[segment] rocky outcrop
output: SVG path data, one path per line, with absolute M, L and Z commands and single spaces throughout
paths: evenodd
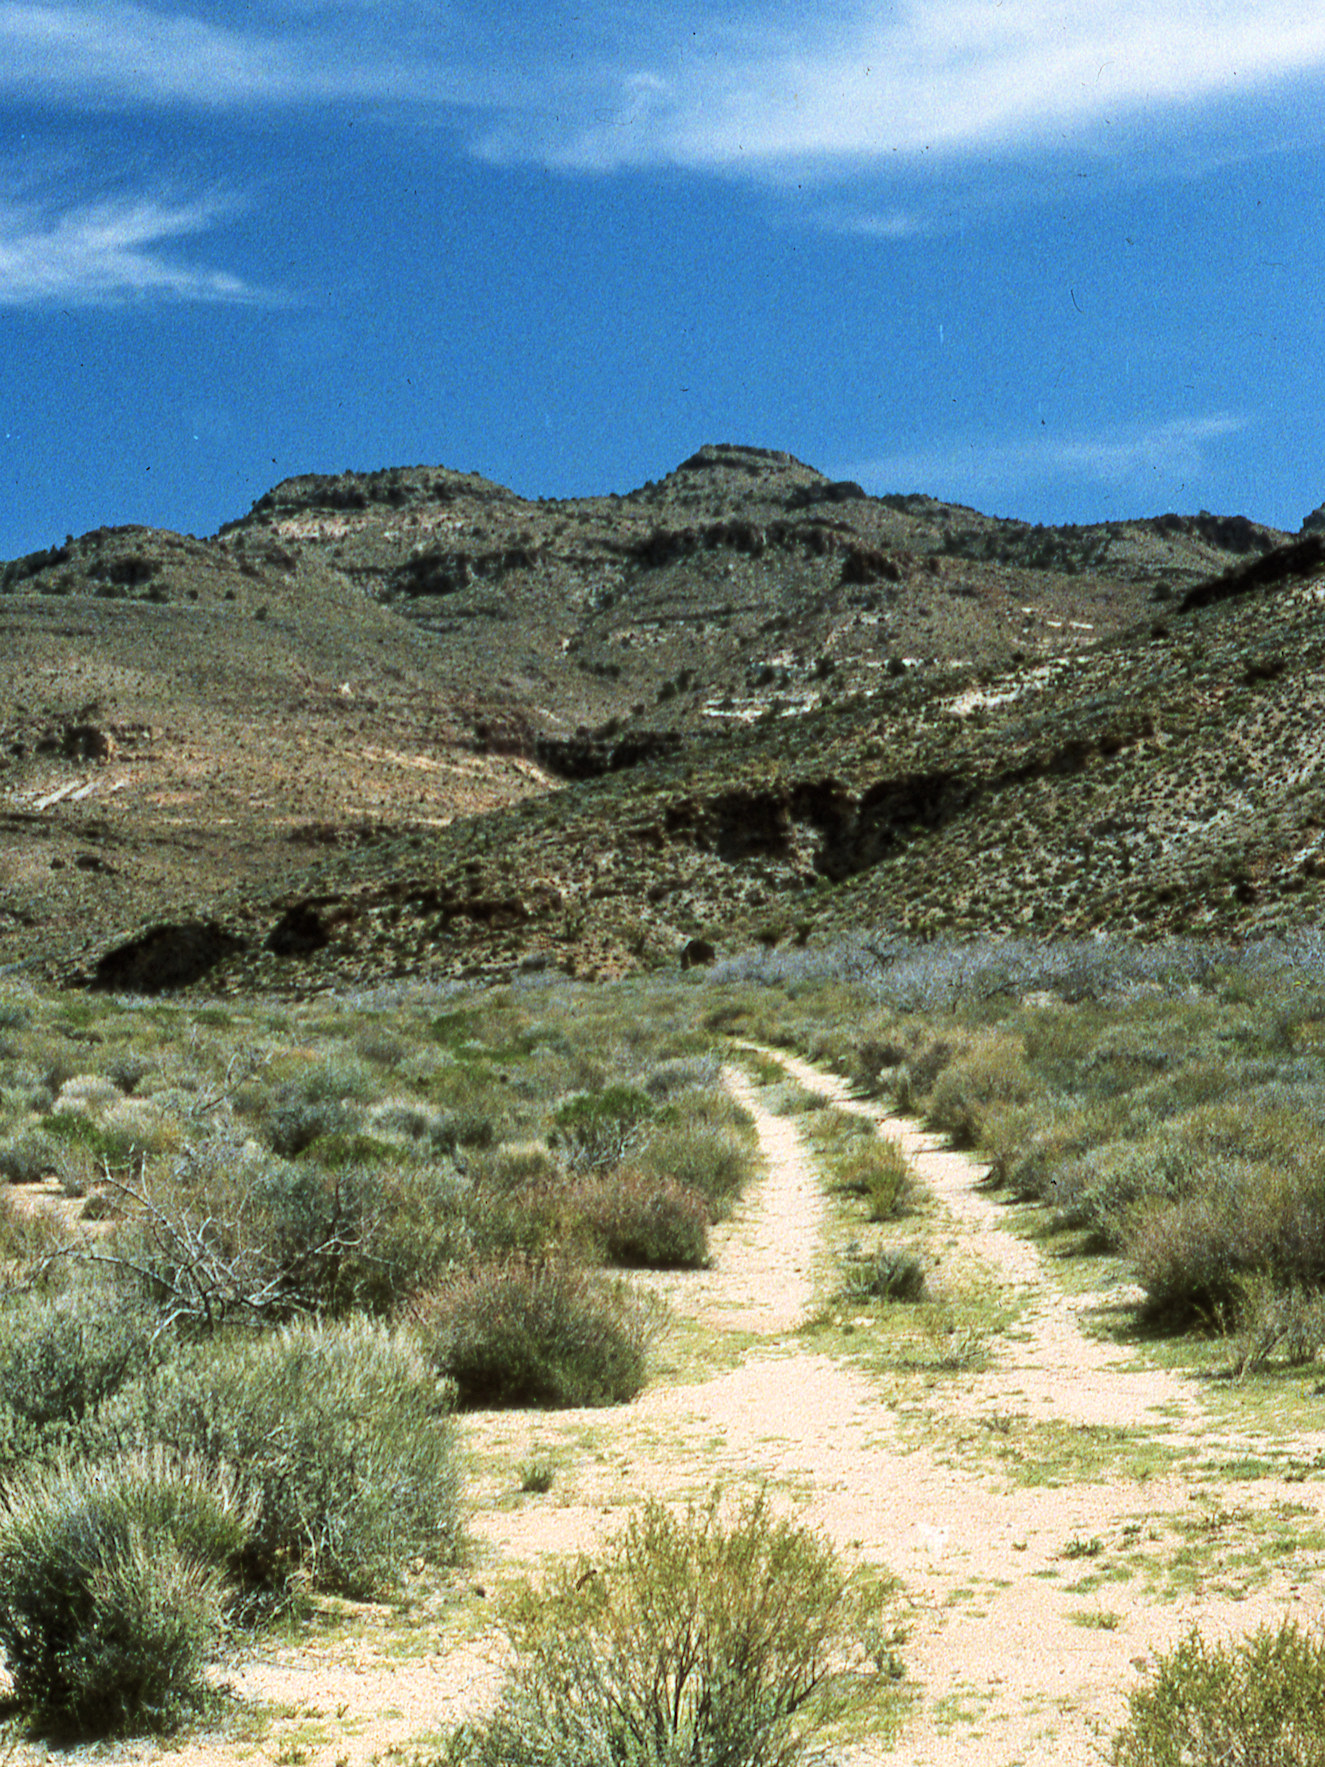
M 1239 597 L 1283 582 L 1294 577 L 1314 575 L 1325 569 L 1325 531 L 1311 533 L 1296 541 L 1268 552 L 1248 564 L 1192 588 L 1180 603 L 1180 611 L 1187 612 Z

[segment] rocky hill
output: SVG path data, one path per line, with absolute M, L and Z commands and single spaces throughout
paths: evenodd
M 498 971 L 545 963 L 588 975 L 752 941 L 806 940 L 885 924 L 917 931 L 1264 930 L 1317 912 L 1316 856 L 1325 808 L 1318 755 L 1322 539 L 1206 514 L 1076 528 L 1037 529 L 907 494 L 877 499 L 769 450 L 707 446 L 663 480 L 625 496 L 531 503 L 479 477 L 430 467 L 287 480 L 208 542 L 140 529 L 101 530 L 0 568 L 6 647 L 0 960 L 112 986 L 317 987 L 399 973 Z

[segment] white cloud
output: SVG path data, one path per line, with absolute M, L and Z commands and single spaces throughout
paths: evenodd
M 1325 73 L 1325 0 L 871 0 L 842 0 L 829 10 L 793 7 L 784 0 L 742 0 L 717 11 L 705 0 L 621 0 L 607 9 L 547 0 L 537 8 L 454 0 L 193 0 L 189 9 L 157 0 L 0 0 L 0 93 L 77 104 L 252 106 L 314 101 L 397 104 L 409 114 L 467 119 L 475 152 L 491 159 L 532 160 L 571 169 L 667 166 L 772 177 L 916 165 L 1105 141 L 1189 107 L 1258 94 Z
M 1218 413 L 1111 430 L 1101 435 L 1045 436 L 1023 441 L 992 443 L 957 441 L 924 449 L 886 454 L 835 468 L 877 494 L 919 491 L 963 502 L 1063 482 L 1104 486 L 1165 487 L 1198 480 L 1207 472 L 1210 446 L 1246 427 L 1247 419 L 1232 413 Z
M 577 102 L 560 87 L 546 115 L 508 115 L 494 124 L 482 144 L 492 157 L 539 157 L 564 166 L 600 170 L 650 164 L 749 172 L 856 166 L 1063 145 L 1171 108 L 1258 92 L 1270 84 L 1325 69 L 1325 4 L 1320 0 L 948 0 L 905 0 L 891 8 L 855 3 L 834 16 L 811 10 L 798 31 L 759 32 L 759 10 L 746 11 L 744 29 L 721 32 L 688 15 L 670 47 L 654 46 L 650 58 L 622 44 L 616 65 L 600 62 Z
M 162 249 L 172 242 L 206 231 L 228 207 L 218 202 L 181 202 L 153 197 L 114 197 L 67 207 L 60 213 L 33 203 L 0 198 L 0 306 L 109 304 L 142 296 L 211 302 L 248 302 L 272 298 L 232 274 L 173 261 Z
M 80 5 L 61 0 L 0 0 L 0 91 L 29 98 L 44 93 L 80 103 L 143 104 L 180 103 L 211 108 L 324 99 L 370 100 L 399 95 L 436 102 L 453 96 L 448 82 L 436 66 L 425 80 L 421 66 L 406 67 L 365 34 L 363 16 L 343 13 L 339 23 L 319 16 L 293 29 L 273 19 L 268 26 L 237 28 L 176 10 L 152 8 L 132 0 L 92 0 Z

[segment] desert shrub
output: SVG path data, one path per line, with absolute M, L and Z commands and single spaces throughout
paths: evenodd
M 454 1154 L 459 1149 L 484 1149 L 492 1147 L 496 1138 L 496 1128 L 492 1115 L 485 1111 L 456 1109 L 438 1113 L 429 1125 L 428 1138 L 433 1148 L 440 1152 Z
M 130 1728 L 168 1728 L 204 1699 L 203 1669 L 221 1635 L 228 1565 L 242 1549 L 250 1516 L 233 1476 L 153 1449 L 100 1462 L 27 1469 L 0 1488 L 0 1638 L 18 1702 L 41 1723 L 88 1735 Z
M 870 1220 L 876 1222 L 893 1219 L 905 1212 L 915 1198 L 915 1174 L 900 1144 L 891 1139 L 875 1137 L 835 1162 L 832 1169 L 835 1188 L 866 1200 Z
M 455 1257 L 466 1255 L 471 1241 L 463 1182 L 448 1164 L 407 1162 L 395 1165 L 282 1160 L 220 1139 L 200 1143 L 174 1164 L 170 1175 L 118 1186 L 119 1216 L 104 1255 L 135 1274 L 155 1305 L 172 1321 L 213 1331 L 233 1317 L 277 1322 L 298 1313 L 339 1314 L 355 1306 L 385 1312 Z M 347 1159 L 357 1150 L 353 1143 L 343 1150 Z
M 955 1057 L 938 1072 L 933 1082 L 926 1114 L 934 1126 L 946 1132 L 956 1147 L 979 1147 L 985 1121 L 992 1106 L 1025 1103 L 1038 1089 L 1034 1075 L 1028 1069 L 1020 1042 L 1007 1036 L 989 1036 L 980 1038 L 970 1050 Z
M 845 1263 L 843 1273 L 843 1292 L 846 1299 L 854 1302 L 877 1301 L 920 1303 L 928 1298 L 927 1275 L 922 1255 L 910 1248 L 882 1248 L 870 1255 L 850 1259 Z
M 332 1054 L 310 1067 L 288 1086 L 286 1095 L 301 1098 L 311 1103 L 323 1102 L 366 1101 L 377 1092 L 379 1081 L 366 1061 L 341 1054 Z
M 628 1401 L 643 1387 L 647 1373 L 647 1354 L 657 1322 L 647 1301 L 619 1282 L 611 1282 L 563 1260 L 512 1257 L 459 1273 L 420 1303 L 418 1314 L 426 1354 L 438 1374 L 455 1381 L 462 1406 L 595 1406 Z
M 97 1074 L 80 1074 L 71 1077 L 64 1082 L 53 1107 L 53 1113 L 78 1112 L 95 1114 L 113 1102 L 121 1095 L 118 1087 L 105 1076 Z
M 52 1280 L 59 1261 L 56 1256 L 64 1244 L 66 1236 L 57 1217 L 46 1209 L 32 1210 L 22 1207 L 7 1189 L 0 1189 L 0 1294 L 8 1287 L 28 1288 L 35 1279 L 47 1284 Z
M 109 1060 L 106 1065 L 106 1077 L 125 1096 L 133 1094 L 147 1076 L 153 1072 L 153 1064 L 149 1058 L 138 1052 L 124 1051 Z
M 699 1268 L 708 1261 L 709 1208 L 704 1197 L 686 1185 L 629 1170 L 583 1189 L 577 1203 L 607 1262 L 630 1267 L 669 1268 Z
M 47 1173 L 55 1170 L 60 1155 L 60 1143 L 51 1135 L 35 1129 L 24 1129 L 15 1134 L 0 1147 L 0 1181 L 18 1184 L 39 1182 Z
M 1282 1289 L 1263 1271 L 1241 1278 L 1236 1299 L 1235 1367 L 1240 1376 L 1263 1369 L 1274 1359 L 1293 1367 L 1304 1366 L 1314 1361 L 1325 1344 L 1325 1291 L 1291 1286 Z
M 919 1114 L 939 1075 L 954 1057 L 954 1049 L 950 1041 L 942 1038 L 921 1040 L 901 1069 L 897 1079 L 895 1095 L 895 1108 L 906 1114 Z
M 812 1126 L 815 1148 L 835 1158 L 844 1152 L 850 1144 L 871 1139 L 875 1132 L 872 1123 L 859 1112 L 847 1110 L 836 1105 L 815 1113 Z
M 1278 1288 L 1325 1286 L 1325 1186 L 1320 1181 L 1228 1158 L 1202 1187 L 1170 1206 L 1141 1211 L 1129 1226 L 1125 1248 L 1151 1312 L 1179 1319 L 1190 1316 L 1236 1317 L 1241 1285 L 1249 1274 L 1262 1271 Z
M 635 1514 L 592 1562 L 580 1559 L 514 1596 L 504 1618 L 516 1659 L 494 1717 L 455 1739 L 449 1759 L 494 1767 L 679 1767 L 708 1762 L 720 1767 L 789 1767 L 809 1754 L 813 1730 L 834 1710 L 835 1675 L 851 1657 L 857 1620 L 852 1592 L 830 1545 L 816 1533 L 774 1516 L 764 1497 L 755 1497 L 725 1523 L 716 1504 L 679 1518 L 654 1501 Z
M 467 1163 L 467 1175 L 475 1187 L 506 1193 L 530 1192 L 544 1187 L 561 1185 L 565 1179 L 564 1170 L 549 1148 L 537 1141 L 519 1144 L 505 1144 L 470 1159 Z
M 376 1135 L 395 1138 L 403 1142 L 422 1142 L 426 1139 L 435 1120 L 435 1114 L 426 1106 L 409 1099 L 392 1098 L 381 1102 L 370 1111 L 368 1120 L 371 1131 Z
M 1304 1630 L 1291 1620 L 1222 1645 L 1208 1644 L 1196 1630 L 1157 1660 L 1146 1683 L 1130 1695 L 1127 1721 L 1114 1737 L 1110 1759 L 1114 1767 L 1322 1767 L 1325 1762 L 1325 1637 L 1317 1630 Z
M 846 1070 L 855 1088 L 866 1095 L 874 1096 L 881 1090 L 884 1073 L 901 1067 L 907 1059 L 907 1048 L 892 1032 L 861 1036 L 853 1042 L 846 1066 Z
M 409 1045 L 392 1031 L 378 1026 L 369 1026 L 358 1032 L 353 1039 L 354 1054 L 364 1062 L 388 1069 L 396 1068 L 409 1052 Z
M 266 1115 L 265 1130 L 267 1141 L 273 1152 L 284 1158 L 294 1158 L 322 1137 L 344 1133 L 352 1129 L 356 1120 L 355 1112 L 341 1100 L 333 1098 L 310 1099 L 298 1094 L 283 1093 L 271 1106 Z
M 683 1186 L 703 1198 L 712 1220 L 725 1218 L 754 1171 L 755 1156 L 748 1142 L 730 1129 L 685 1120 L 667 1124 L 650 1137 L 635 1162 L 640 1171 L 661 1181 Z
M 271 1314 L 305 1311 L 338 1316 L 355 1307 L 384 1313 L 468 1248 L 470 1236 L 464 1217 L 461 1181 L 451 1169 L 433 1167 L 384 1168 L 378 1164 L 267 1164 L 256 1178 L 251 1191 L 250 1234 L 270 1272 Z
M 78 1450 L 98 1409 L 127 1383 L 142 1373 L 153 1354 L 154 1317 L 112 1284 L 85 1283 L 57 1294 L 16 1294 L 0 1311 L 0 1460 Z
M 375 1595 L 397 1584 L 407 1562 L 419 1555 L 446 1560 L 459 1544 L 458 1487 L 448 1390 L 438 1384 L 410 1336 L 362 1318 L 336 1324 L 292 1323 L 268 1335 L 231 1334 L 203 1343 L 118 1398 L 107 1417 L 126 1439 L 160 1443 L 213 1467 L 236 1467 L 256 1508 L 236 1565 L 247 1590 L 276 1600 L 303 1586 L 330 1589 L 354 1596 Z
M 644 1082 L 644 1090 L 652 1100 L 661 1103 L 692 1090 L 708 1089 L 718 1085 L 721 1070 L 719 1060 L 712 1054 L 674 1058 L 661 1062 L 650 1070 Z
M 564 1100 L 553 1113 L 549 1142 L 575 1170 L 595 1170 L 619 1164 L 642 1137 L 655 1108 L 651 1098 L 634 1086 L 614 1085 L 592 1093 L 582 1093 Z
M 1141 1215 L 1178 1202 L 1196 1190 L 1201 1178 L 1180 1146 L 1160 1139 L 1129 1145 L 1107 1144 L 1080 1159 L 1058 1177 L 1055 1200 L 1068 1217 L 1093 1231 L 1101 1245 L 1114 1250 L 1126 1244 L 1133 1224 Z

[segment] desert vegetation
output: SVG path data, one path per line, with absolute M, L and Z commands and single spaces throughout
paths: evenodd
M 66 1001 L 11 988 L 1 1003 L 0 1234 L 0 1635 L 18 1701 L 39 1725 L 89 1731 L 169 1725 L 204 1698 L 207 1656 L 246 1627 L 322 1591 L 362 1598 L 397 1590 L 410 1563 L 452 1564 L 464 1545 L 453 1414 L 466 1406 L 604 1406 L 629 1400 L 645 1383 L 662 1304 L 631 1286 L 624 1269 L 703 1266 L 711 1224 L 727 1212 L 755 1167 L 748 1121 L 722 1090 L 712 1038 L 657 998 L 643 1015 L 632 1001 L 534 990 L 337 1002 L 183 1007 L 128 998 Z
M 460 1435 L 467 1411 L 604 1409 L 646 1392 L 666 1311 L 650 1272 L 700 1272 L 759 1164 L 749 1118 L 722 1085 L 722 1063 L 737 1060 L 761 1083 L 762 1108 L 798 1126 L 850 1245 L 825 1308 L 865 1332 L 904 1315 L 935 1343 L 874 1365 L 965 1378 L 989 1366 L 988 1336 L 952 1304 L 933 1255 L 930 1203 L 902 1147 L 784 1071 L 776 1053 L 793 1051 L 980 1157 L 1018 1229 L 1045 1240 L 1066 1272 L 1106 1265 L 1134 1282 L 1140 1298 L 1117 1327 L 1133 1341 L 1197 1345 L 1244 1387 L 1314 1363 L 1325 1340 L 1325 953 L 1308 937 L 1261 946 L 955 943 L 875 937 L 816 952 L 762 952 L 686 978 L 586 987 L 532 973 L 521 985 L 386 989 L 303 1001 L 52 995 L 11 980 L 0 997 L 0 1638 L 17 1708 L 39 1733 L 82 1736 L 176 1727 L 216 1702 L 214 1663 L 273 1620 L 325 1598 L 398 1600 L 418 1575 L 454 1575 L 468 1551 Z M 590 1561 L 572 1558 L 503 1600 L 510 1671 L 493 1713 L 449 1737 L 446 1761 L 674 1760 L 723 1744 L 732 1763 L 792 1763 L 814 1724 L 871 1685 L 863 1598 L 826 1543 L 759 1501 L 637 1510 Z M 1198 1634 L 1158 1662 L 1113 1745 L 1120 1765 L 1231 1759 L 1207 1690 L 1247 1674 L 1248 1726 L 1309 1710 L 1314 1633 L 1278 1630 L 1222 1646 Z M 519 1493 L 554 1491 L 558 1462 L 535 1453 L 513 1463 Z M 760 1607 L 752 1573 L 775 1563 L 785 1569 L 786 1606 Z M 1098 1607 L 1079 1623 L 1115 1627 L 1117 1614 Z

